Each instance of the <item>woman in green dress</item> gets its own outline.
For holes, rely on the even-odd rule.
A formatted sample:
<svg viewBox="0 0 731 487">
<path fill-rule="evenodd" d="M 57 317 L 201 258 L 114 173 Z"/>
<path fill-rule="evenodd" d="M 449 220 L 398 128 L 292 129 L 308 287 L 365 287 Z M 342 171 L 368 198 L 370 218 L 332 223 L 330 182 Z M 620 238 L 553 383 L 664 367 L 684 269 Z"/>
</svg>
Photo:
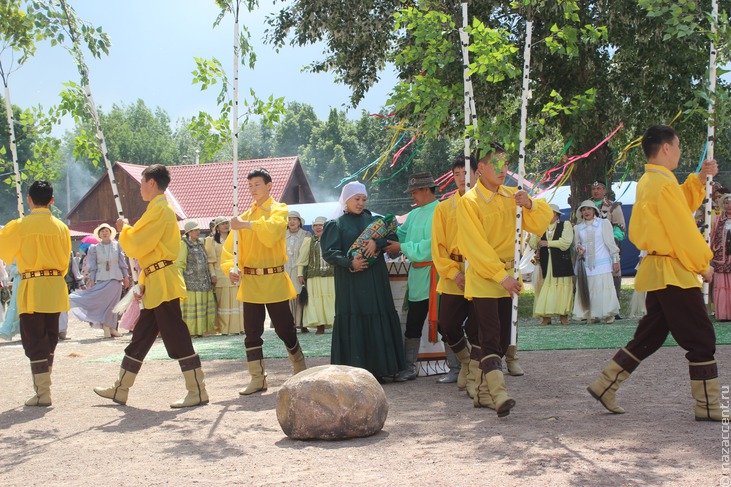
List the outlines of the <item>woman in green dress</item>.
<svg viewBox="0 0 731 487">
<path fill-rule="evenodd" d="M 382 239 L 366 241 L 363 254 L 349 255 L 349 249 L 366 227 L 376 219 L 365 207 L 367 195 L 365 186 L 358 182 L 351 182 L 344 186 L 340 199 L 340 217 L 326 222 L 321 239 L 323 258 L 335 268 L 335 315 L 332 340 L 331 363 L 363 368 L 369 371 L 381 382 L 385 376 L 392 376 L 405 367 L 400 321 L 393 302 L 385 260 L 379 255 L 371 265 L 365 258 L 376 256 L 387 243 L 387 239 L 395 240 L 395 234 Z"/>
</svg>

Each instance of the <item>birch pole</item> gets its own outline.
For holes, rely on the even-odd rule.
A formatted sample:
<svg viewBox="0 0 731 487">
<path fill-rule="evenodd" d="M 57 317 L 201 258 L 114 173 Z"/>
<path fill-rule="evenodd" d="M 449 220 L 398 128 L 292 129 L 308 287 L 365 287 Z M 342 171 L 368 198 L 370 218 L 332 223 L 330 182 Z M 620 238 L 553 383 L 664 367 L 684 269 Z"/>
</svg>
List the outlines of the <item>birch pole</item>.
<svg viewBox="0 0 731 487">
<path fill-rule="evenodd" d="M 472 82 L 469 70 L 469 36 L 466 31 L 469 24 L 468 19 L 468 3 L 464 2 L 461 5 L 463 18 L 462 27 L 459 31 L 463 60 L 464 100 L 465 126 L 464 148 L 465 168 L 466 176 L 465 183 L 466 187 L 470 187 L 471 171 L 471 165 L 470 161 L 472 140 L 468 130 L 471 124 L 473 128 L 473 133 L 477 133 L 477 126 L 478 122 L 475 107 L 474 94 Z"/>
<path fill-rule="evenodd" d="M 239 33 L 239 12 L 240 3 L 237 1 L 232 4 L 234 17 L 233 76 L 232 114 L 233 164 L 233 217 L 239 217 L 238 204 L 239 200 L 238 189 L 239 182 L 238 167 L 238 140 L 239 136 L 238 119 L 238 83 L 240 42 Z M 233 231 L 233 267 L 232 269 L 235 274 L 239 274 L 238 238 L 239 236 L 239 231 Z"/>
<path fill-rule="evenodd" d="M 716 91 L 717 51 L 712 38 L 710 47 L 709 76 L 709 98 L 707 136 L 707 160 L 714 160 L 715 126 L 713 118 L 715 109 L 714 104 L 714 96 Z M 706 177 L 705 185 L 706 197 L 705 201 L 704 236 L 707 243 L 710 247 L 710 232 L 712 205 L 712 194 L 711 187 L 712 177 L 709 173 Z M 712 37 L 715 37 L 717 32 L 718 12 L 718 0 L 712 0 L 712 14 L 711 29 Z M 703 282 L 703 295 L 706 306 L 709 302 L 709 282 Z"/>
<path fill-rule="evenodd" d="M 525 167 L 525 154 L 527 119 L 527 109 L 528 101 L 531 97 L 530 84 L 530 65 L 532 30 L 532 20 L 526 20 L 526 37 L 524 51 L 523 82 L 522 86 L 521 107 L 521 118 L 519 151 L 518 184 L 518 191 L 523 190 Z M 522 255 L 521 243 L 522 223 L 523 212 L 522 207 L 516 206 L 516 222 L 515 247 L 513 269 L 514 278 L 519 280 L 520 274 L 519 265 Z M 516 346 L 517 338 L 518 304 L 518 296 L 514 295 L 512 301 L 511 333 L 510 344 Z"/>
<path fill-rule="evenodd" d="M 9 146 L 12 158 L 14 171 L 15 182 L 17 201 L 17 206 L 19 217 L 24 217 L 24 212 L 23 201 L 21 187 L 21 180 L 18 162 L 16 140 L 13 121 L 12 104 L 11 106 L 9 86 L 5 83 L 5 101 L 10 143 Z"/>
<path fill-rule="evenodd" d="M 66 20 L 69 31 L 69 35 L 73 44 L 73 50 L 84 87 L 87 104 L 95 126 L 97 142 L 105 164 L 110 182 L 116 209 L 118 214 L 118 218 L 125 218 L 124 212 L 122 207 L 116 180 L 110 160 L 109 160 L 107 147 L 92 93 L 88 73 L 88 68 L 84 60 L 75 26 L 66 4 L 65 0 L 60 1 Z M 132 276 L 134 281 L 135 286 L 139 291 L 138 282 L 138 273 L 135 265 L 131 265 Z M 142 310 L 142 300 L 139 304 Z"/>
</svg>

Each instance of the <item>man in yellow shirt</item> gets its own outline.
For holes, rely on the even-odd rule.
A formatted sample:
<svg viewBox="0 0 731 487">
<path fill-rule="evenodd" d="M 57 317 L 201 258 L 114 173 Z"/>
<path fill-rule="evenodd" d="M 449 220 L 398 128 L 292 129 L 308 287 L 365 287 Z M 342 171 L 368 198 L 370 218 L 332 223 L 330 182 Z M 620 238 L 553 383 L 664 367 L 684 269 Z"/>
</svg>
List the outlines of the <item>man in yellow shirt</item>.
<svg viewBox="0 0 731 487">
<path fill-rule="evenodd" d="M 494 407 L 499 417 L 507 416 L 516 402 L 507 395 L 502 368 L 502 357 L 506 352 L 510 343 L 512 296 L 520 293 L 522 286 L 513 276 L 517 205 L 523 207 L 523 230 L 536 234 L 543 234 L 552 218 L 553 212 L 545 200 L 532 200 L 525 191 L 503 186 L 508 171 L 508 161 L 504 149 L 497 144 L 493 144 L 491 154 L 471 160 L 472 169 L 476 172 L 477 181 L 474 187 L 462 197 L 457 208 L 458 245 L 468 263 L 465 282 L 465 298 L 472 299 L 479 332 L 479 338 L 482 356 L 479 367 L 481 372 L 473 402 L 475 407 Z"/>
<path fill-rule="evenodd" d="M 466 190 L 466 174 L 464 157 L 459 157 L 453 162 L 452 171 L 457 190 L 450 198 L 439 203 L 435 209 L 432 224 L 432 258 L 439 277 L 437 288 L 439 295 L 439 327 L 446 343 L 447 362 L 450 369 L 449 374 L 436 382 L 445 383 L 456 383 L 460 390 L 467 388 L 468 395 L 473 398 L 476 385 L 475 378 L 479 370 L 478 365 L 481 358 L 477 329 L 471 302 L 464 298 L 465 277 L 464 268 L 464 259 L 457 244 L 457 207 Z M 469 368 L 474 361 L 474 367 Z"/>
<path fill-rule="evenodd" d="M 226 239 L 221 256 L 221 268 L 234 284 L 240 283 L 237 298 L 243 302 L 245 341 L 247 360 L 247 367 L 251 377 L 250 384 L 238 394 L 247 395 L 267 390 L 266 376 L 263 360 L 262 339 L 266 310 L 268 312 L 276 333 L 286 346 L 296 374 L 306 369 L 305 360 L 297 337 L 294 319 L 288 301 L 296 297 L 295 289 L 284 267 L 287 257 L 285 235 L 288 223 L 288 205 L 274 201 L 270 194 L 273 179 L 265 168 L 251 170 L 247 176 L 250 194 L 254 200 L 250 209 L 231 220 L 231 227 L 238 235 L 237 253 L 243 277 L 234 265 L 233 231 Z"/>
<path fill-rule="evenodd" d="M 94 389 L 97 394 L 122 405 L 126 404 L 129 389 L 133 384 L 143 362 L 159 333 L 170 357 L 178 360 L 188 393 L 184 399 L 171 404 L 172 409 L 202 405 L 209 402 L 200 360 L 193 347 L 188 328 L 182 317 L 180 301 L 187 297 L 185 283 L 175 264 L 181 244 L 181 238 L 176 216 L 165 196 L 165 191 L 171 181 L 167 167 L 158 164 L 149 166 L 143 171 L 140 191 L 143 200 L 150 202 L 145 212 L 134 226 L 130 226 L 126 220 L 121 218 L 116 222 L 121 247 L 129 257 L 137 259 L 143 271 L 139 278 L 139 292 L 135 291 L 135 298 L 142 301 L 142 309 L 130 343 L 126 349 L 117 380 L 111 388 L 98 387 Z"/>
<path fill-rule="evenodd" d="M 51 373 L 55 349 L 59 338 L 59 314 L 69 310 L 69 299 L 64 277 L 67 273 L 71 246 L 69 229 L 64 223 L 52 216 L 49 207 L 54 201 L 52 184 L 46 181 L 40 180 L 32 183 L 28 192 L 27 201 L 31 209 L 30 215 L 12 221 L 0 230 L 0 259 L 6 262 L 16 261 L 18 271 L 22 278 L 18 289 L 17 302 L 20 324 L 21 341 L 26 355 L 30 360 L 35 394 L 25 402 L 25 406 L 51 406 Z"/>
<path fill-rule="evenodd" d="M 640 250 L 648 253 L 641 263 L 634 281 L 637 292 L 646 292 L 647 315 L 640 320 L 633 339 L 623 348 L 618 351 L 598 379 L 588 387 L 589 393 L 611 412 L 620 414 L 626 411 L 616 404 L 615 395 L 621 382 L 627 379 L 640 363 L 661 347 L 669 333 L 687 351 L 692 395 L 696 401 L 695 416 L 697 421 L 721 421 L 722 413 L 719 402 L 718 370 L 714 356 L 716 339 L 714 328 L 708 317 L 700 289 L 699 274 L 710 283 L 714 274 L 710 264 L 713 254 L 696 227 L 693 214 L 705 197 L 705 182 L 707 175 L 714 176 L 718 170 L 716 161 L 705 161 L 699 174 L 690 174 L 683 185 L 679 185 L 673 171 L 677 168 L 680 157 L 680 142 L 676 131 L 671 126 L 657 125 L 647 129 L 643 136 L 642 147 L 648 162 L 638 184 L 637 193 L 629 230 L 630 241 Z"/>
</svg>

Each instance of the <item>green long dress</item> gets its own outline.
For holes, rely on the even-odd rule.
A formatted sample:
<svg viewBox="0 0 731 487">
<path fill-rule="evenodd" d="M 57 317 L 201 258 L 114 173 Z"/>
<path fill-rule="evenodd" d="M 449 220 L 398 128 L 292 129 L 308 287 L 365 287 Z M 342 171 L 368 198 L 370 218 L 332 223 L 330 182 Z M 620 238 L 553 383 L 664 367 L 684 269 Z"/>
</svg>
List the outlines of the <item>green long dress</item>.
<svg viewBox="0 0 731 487">
<path fill-rule="evenodd" d="M 365 271 L 350 273 L 351 261 L 346 252 L 369 223 L 376 219 L 367 209 L 359 215 L 347 213 L 335 220 L 330 220 L 325 224 L 321 240 L 324 259 L 335 267 L 335 315 L 332 340 L 331 363 L 364 368 L 378 378 L 395 374 L 405 368 L 401 327 L 393 301 L 385 260 L 381 257 Z M 386 239 L 376 240 L 378 250 L 387 245 Z M 396 240 L 395 236 L 388 236 L 391 240 Z"/>
</svg>

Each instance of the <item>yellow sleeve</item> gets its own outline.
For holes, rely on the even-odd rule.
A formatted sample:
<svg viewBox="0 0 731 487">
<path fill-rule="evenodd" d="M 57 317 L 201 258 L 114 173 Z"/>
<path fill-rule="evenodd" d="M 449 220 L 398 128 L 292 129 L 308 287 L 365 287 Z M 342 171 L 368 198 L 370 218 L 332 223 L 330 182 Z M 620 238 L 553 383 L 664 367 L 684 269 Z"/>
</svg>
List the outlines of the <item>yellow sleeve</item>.
<svg viewBox="0 0 731 487">
<path fill-rule="evenodd" d="M 443 278 L 453 280 L 460 270 L 460 266 L 458 262 L 453 261 L 450 257 L 450 250 L 447 246 L 448 238 L 446 230 L 446 216 L 443 210 L 443 205 L 439 204 L 435 207 L 432 223 L 432 231 L 431 246 L 432 260 L 439 275 Z"/>
<path fill-rule="evenodd" d="M 297 267 L 297 277 L 304 277 L 304 271 L 305 267 L 307 267 L 310 255 L 310 248 L 312 237 L 306 237 L 303 241 L 298 253 L 298 259 L 296 263 Z"/>
<path fill-rule="evenodd" d="M 204 242 L 208 262 L 209 266 L 209 272 L 212 277 L 216 277 L 215 266 L 217 262 L 217 258 L 215 248 L 215 241 L 213 237 L 207 238 Z"/>
<path fill-rule="evenodd" d="M 457 209 L 458 233 L 458 246 L 471 265 L 475 273 L 482 278 L 501 282 L 507 275 L 504 264 L 499 257 L 492 246 L 487 240 L 482 229 L 482 225 L 476 204 L 466 199 L 461 199 Z"/>
<path fill-rule="evenodd" d="M 690 271 L 702 275 L 708 271 L 713 254 L 700 232 L 696 228 L 694 219 L 688 210 L 687 201 L 687 193 L 678 193 L 672 185 L 666 185 L 660 190 L 657 206 L 659 220 L 663 226 L 669 241 L 672 245 L 673 250 L 681 264 Z"/>
<path fill-rule="evenodd" d="M 522 213 L 523 217 L 523 230 L 536 235 L 543 235 L 548 227 L 553 216 L 553 211 L 544 199 L 531 199 L 532 205 L 530 209 L 524 208 Z"/>
<path fill-rule="evenodd" d="M 187 266 L 188 247 L 185 242 L 181 242 L 179 253 L 175 263 L 176 266 L 182 274 L 185 270 Z"/>
<path fill-rule="evenodd" d="M 287 230 L 288 214 L 288 210 L 287 205 L 281 204 L 273 204 L 270 214 L 268 218 L 262 217 L 256 220 L 251 221 L 251 229 L 256 235 L 261 244 L 269 248 L 276 246 L 280 240 L 284 237 Z"/>
<path fill-rule="evenodd" d="M 563 222 L 564 227 L 563 228 L 562 234 L 559 240 L 548 241 L 548 247 L 554 248 L 558 248 L 562 251 L 565 251 L 569 249 L 572 243 L 573 239 L 573 229 L 570 222 L 566 221 L 567 222 Z"/>
<path fill-rule="evenodd" d="M 234 264 L 233 260 L 233 250 L 234 232 L 238 231 L 240 230 L 232 230 L 228 235 L 223 245 L 221 257 L 220 267 L 224 274 L 228 276 Z"/>
<path fill-rule="evenodd" d="M 680 187 L 687 203 L 689 209 L 694 212 L 701 206 L 706 195 L 705 188 L 705 181 L 701 181 L 698 174 L 690 173 L 686 180 Z"/>
<path fill-rule="evenodd" d="M 146 211 L 134 226 L 125 225 L 119 236 L 119 241 L 125 252 L 128 256 L 139 259 L 152 252 L 161 240 L 165 231 L 165 225 L 161 225 L 159 221 L 163 216 L 163 207 L 160 205 L 154 205 Z"/>
<path fill-rule="evenodd" d="M 0 229 L 0 257 L 3 261 L 12 263 L 15 259 L 20 250 L 21 242 L 18 233 L 18 224 L 19 220 L 14 220 L 6 224 L 4 228 Z"/>
</svg>

